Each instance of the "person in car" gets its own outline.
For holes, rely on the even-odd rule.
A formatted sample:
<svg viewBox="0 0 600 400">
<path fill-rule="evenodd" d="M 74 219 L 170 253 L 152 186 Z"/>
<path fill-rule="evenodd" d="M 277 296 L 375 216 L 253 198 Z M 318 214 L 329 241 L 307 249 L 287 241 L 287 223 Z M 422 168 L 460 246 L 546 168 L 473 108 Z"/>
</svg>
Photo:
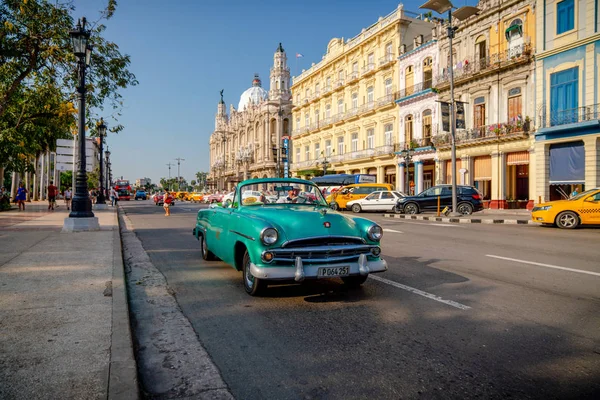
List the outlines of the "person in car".
<svg viewBox="0 0 600 400">
<path fill-rule="evenodd" d="M 294 203 L 297 201 L 298 197 L 298 190 L 294 188 L 288 191 L 288 196 L 279 198 L 277 202 L 278 203 Z"/>
</svg>

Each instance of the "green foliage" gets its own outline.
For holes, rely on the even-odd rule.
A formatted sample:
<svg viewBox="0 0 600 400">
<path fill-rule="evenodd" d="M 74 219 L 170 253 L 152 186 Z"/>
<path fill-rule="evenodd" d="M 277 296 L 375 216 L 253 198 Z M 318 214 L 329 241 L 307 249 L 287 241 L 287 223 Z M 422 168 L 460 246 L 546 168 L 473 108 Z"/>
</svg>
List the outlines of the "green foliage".
<svg viewBox="0 0 600 400">
<path fill-rule="evenodd" d="M 61 172 L 60 175 L 60 188 L 61 192 L 72 186 L 72 181 L 73 175 L 71 170 L 66 170 L 68 171 Z"/>
<path fill-rule="evenodd" d="M 76 125 L 77 112 L 76 103 L 77 70 L 68 31 L 76 24 L 70 13 L 75 9 L 72 2 L 51 2 L 44 0 L 3 0 L 0 4 L 0 164 L 12 170 L 22 171 L 31 167 L 33 157 L 48 149 L 53 150 L 57 138 L 69 138 Z M 105 107 L 110 107 L 113 121 L 109 126 L 111 131 L 118 132 L 124 128 L 116 122 L 123 106 L 121 90 L 138 83 L 135 77 L 128 69 L 130 62 L 130 56 L 121 54 L 117 45 L 102 37 L 105 27 L 97 21 L 91 25 L 90 43 L 93 47 L 91 66 L 87 71 L 86 81 L 87 120 L 93 135 L 97 113 L 103 113 Z M 101 19 L 111 19 L 116 9 L 116 0 L 109 0 Z"/>
</svg>

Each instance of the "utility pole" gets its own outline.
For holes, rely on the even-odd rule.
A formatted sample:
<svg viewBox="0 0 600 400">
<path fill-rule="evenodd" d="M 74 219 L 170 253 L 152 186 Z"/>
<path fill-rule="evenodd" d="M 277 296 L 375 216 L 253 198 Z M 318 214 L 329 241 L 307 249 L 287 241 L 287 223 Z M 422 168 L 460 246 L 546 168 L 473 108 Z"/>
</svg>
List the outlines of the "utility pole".
<svg viewBox="0 0 600 400">
<path fill-rule="evenodd" d="M 177 165 L 178 167 L 178 175 L 177 179 L 178 183 L 178 190 L 181 191 L 181 185 L 180 168 L 180 163 L 181 161 L 185 161 L 185 159 L 181 158 L 177 158 L 174 160 L 178 161 Z"/>
<path fill-rule="evenodd" d="M 171 176 L 171 167 L 175 165 L 170 163 L 169 163 L 165 164 L 168 166 L 169 170 L 168 180 L 169 186 L 169 191 L 171 191 L 172 190 L 170 182 Z"/>
</svg>

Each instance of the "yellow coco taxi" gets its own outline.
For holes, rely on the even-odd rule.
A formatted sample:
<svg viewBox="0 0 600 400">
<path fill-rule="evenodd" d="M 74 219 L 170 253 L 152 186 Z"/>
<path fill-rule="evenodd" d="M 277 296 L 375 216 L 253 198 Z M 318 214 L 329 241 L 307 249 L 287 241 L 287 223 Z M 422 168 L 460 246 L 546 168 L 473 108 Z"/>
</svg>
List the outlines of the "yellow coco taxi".
<svg viewBox="0 0 600 400">
<path fill-rule="evenodd" d="M 353 184 L 342 187 L 339 191 L 327 196 L 326 200 L 334 211 L 346 209 L 348 202 L 364 198 L 375 191 L 393 191 L 394 189 L 393 185 L 384 183 L 361 183 L 359 184 Z"/>
<path fill-rule="evenodd" d="M 567 229 L 571 229 L 575 228 L 581 224 L 600 224 L 600 188 L 590 190 L 586 191 L 567 200 L 553 201 L 536 205 L 532 211 L 532 220 L 544 224 L 554 224 L 560 228 Z"/>
</svg>

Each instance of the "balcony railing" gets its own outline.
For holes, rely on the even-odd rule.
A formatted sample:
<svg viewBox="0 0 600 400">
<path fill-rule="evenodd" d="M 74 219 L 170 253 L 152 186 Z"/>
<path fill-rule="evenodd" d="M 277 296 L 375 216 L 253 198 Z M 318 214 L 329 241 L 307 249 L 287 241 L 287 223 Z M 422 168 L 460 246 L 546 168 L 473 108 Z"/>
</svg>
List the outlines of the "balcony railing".
<svg viewBox="0 0 600 400">
<path fill-rule="evenodd" d="M 530 44 L 525 44 L 513 47 L 502 52 L 491 54 L 491 55 L 472 62 L 467 60 L 461 65 L 454 67 L 454 79 L 458 80 L 462 78 L 471 76 L 509 66 L 515 63 L 528 60 L 532 52 L 532 48 Z M 437 78 L 437 85 L 449 83 L 449 76 L 448 69 L 444 69 L 444 73 Z"/>
<path fill-rule="evenodd" d="M 347 79 L 347 83 L 349 83 L 359 78 L 359 72 L 356 70 L 357 71 L 353 71 L 348 75 Z"/>
<path fill-rule="evenodd" d="M 332 123 L 336 123 L 345 119 L 345 115 L 342 111 L 341 113 L 335 114 L 332 118 Z"/>
<path fill-rule="evenodd" d="M 411 139 L 408 143 L 407 141 L 399 143 L 399 151 L 407 149 L 414 149 L 425 148 L 434 146 L 432 136 L 425 136 L 427 137 L 415 138 Z"/>
<path fill-rule="evenodd" d="M 539 128 L 547 128 L 569 124 L 598 120 L 600 119 L 600 104 L 594 104 L 594 105 L 564 110 L 558 110 L 550 111 L 549 113 L 545 112 L 540 117 Z"/>
<path fill-rule="evenodd" d="M 336 81 L 335 86 L 336 89 L 340 87 L 344 86 L 345 82 L 344 84 L 344 79 L 340 79 Z"/>
<path fill-rule="evenodd" d="M 466 129 L 458 130 L 456 134 L 456 144 L 462 144 L 503 139 L 518 138 L 528 136 L 531 127 L 528 118 L 525 122 L 519 121 L 513 122 L 499 123 Z M 445 147 L 451 145 L 451 137 L 450 132 L 432 135 L 432 142 L 435 147 Z"/>
<path fill-rule="evenodd" d="M 369 102 L 360 106 L 359 111 L 358 109 L 359 114 L 365 113 L 370 111 L 374 109 L 375 107 L 375 102 Z"/>
<path fill-rule="evenodd" d="M 362 75 L 367 74 L 375 70 L 375 63 L 370 63 L 366 65 L 362 68 Z"/>
<path fill-rule="evenodd" d="M 350 118 L 357 115 L 358 113 L 358 107 L 354 107 L 345 112 L 347 113 L 345 115 L 346 118 Z"/>
<path fill-rule="evenodd" d="M 386 54 L 386 55 L 380 58 L 379 61 L 379 66 L 381 67 L 385 65 L 394 61 L 394 55 L 392 54 Z"/>
<path fill-rule="evenodd" d="M 416 84 L 412 86 L 400 90 L 398 98 L 399 100 L 404 98 L 424 91 L 432 88 L 432 80 L 426 80 L 426 81 L 419 83 Z"/>
<path fill-rule="evenodd" d="M 331 86 L 325 86 L 323 89 L 323 96 L 327 94 L 332 90 Z"/>
<path fill-rule="evenodd" d="M 399 92 L 393 92 L 395 93 L 390 93 L 386 95 L 379 98 L 378 98 L 377 102 L 377 106 L 380 107 L 390 104 L 393 104 L 398 97 Z"/>
</svg>

